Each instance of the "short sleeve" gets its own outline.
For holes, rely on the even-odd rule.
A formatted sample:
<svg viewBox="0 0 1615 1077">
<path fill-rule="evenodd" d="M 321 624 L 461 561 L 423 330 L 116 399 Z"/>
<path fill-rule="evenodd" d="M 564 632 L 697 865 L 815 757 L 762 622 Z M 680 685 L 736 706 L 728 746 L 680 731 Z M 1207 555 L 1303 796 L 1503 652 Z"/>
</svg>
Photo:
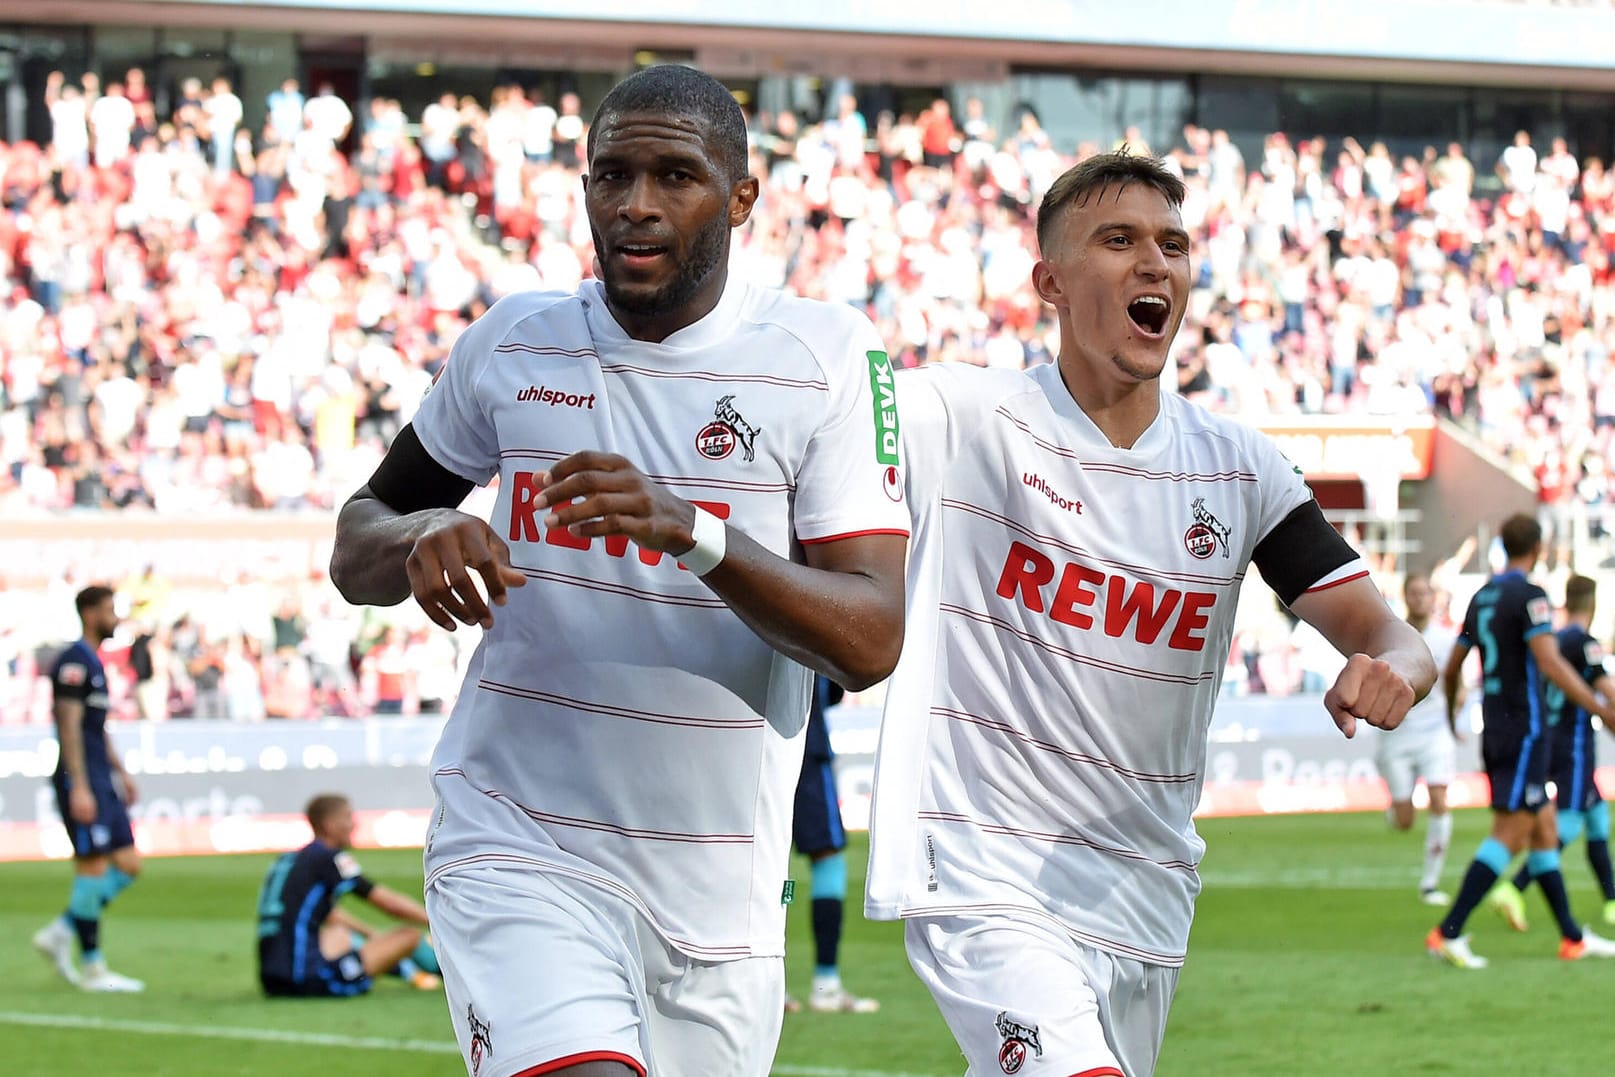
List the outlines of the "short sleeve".
<svg viewBox="0 0 1615 1077">
<path fill-rule="evenodd" d="M 954 450 L 947 391 L 954 380 L 945 366 L 933 365 L 902 371 L 896 378 L 903 404 L 903 440 L 908 498 L 911 508 L 930 503 L 940 489 Z"/>
<path fill-rule="evenodd" d="M 861 316 L 851 319 L 837 342 L 817 346 L 840 349 L 841 354 L 816 356 L 828 384 L 829 399 L 822 423 L 810 438 L 797 474 L 793 524 L 798 541 L 809 544 L 874 534 L 909 535 L 909 517 L 904 502 L 902 438 L 897 386 L 893 367 L 873 326 Z"/>
<path fill-rule="evenodd" d="M 411 421 L 424 450 L 443 467 L 479 485 L 485 485 L 497 471 L 499 459 L 496 427 L 478 395 L 478 386 L 489 363 L 493 361 L 494 336 L 508 323 L 503 319 L 492 319 L 492 310 L 468 328 L 453 345 L 449 358 L 438 372 Z"/>
<path fill-rule="evenodd" d="M 331 870 L 335 877 L 332 893 L 339 895 L 352 891 L 362 897 L 367 896 L 375 886 L 363 873 L 356 859 L 348 851 L 339 851 L 330 859 Z"/>
<path fill-rule="evenodd" d="M 1260 497 L 1257 541 L 1267 536 L 1298 508 L 1313 500 L 1313 494 L 1304 479 L 1300 468 L 1285 457 L 1269 437 L 1251 430 L 1250 456 Z"/>
<path fill-rule="evenodd" d="M 1552 604 L 1545 591 L 1533 584 L 1528 586 L 1525 596 L 1525 624 L 1524 639 L 1529 640 L 1542 633 L 1552 631 Z"/>
<path fill-rule="evenodd" d="M 78 655 L 67 655 L 58 661 L 52 677 L 53 697 L 57 700 L 83 701 L 88 698 L 90 691 L 91 672 L 88 665 Z"/>
</svg>

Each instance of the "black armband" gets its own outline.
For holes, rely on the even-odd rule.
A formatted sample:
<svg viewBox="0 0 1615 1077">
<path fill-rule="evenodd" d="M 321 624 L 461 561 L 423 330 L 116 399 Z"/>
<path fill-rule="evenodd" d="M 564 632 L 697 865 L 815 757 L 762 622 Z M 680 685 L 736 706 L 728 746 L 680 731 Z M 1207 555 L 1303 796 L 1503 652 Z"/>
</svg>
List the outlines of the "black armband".
<svg viewBox="0 0 1615 1077">
<path fill-rule="evenodd" d="M 454 508 L 461 503 L 476 484 L 442 466 L 425 450 L 411 424 L 406 424 L 395 438 L 387 453 L 369 480 L 368 487 L 376 497 L 390 508 L 403 515 L 432 508 Z"/>
<path fill-rule="evenodd" d="M 1310 498 L 1268 532 L 1255 547 L 1253 560 L 1264 579 L 1285 605 L 1289 606 L 1317 582 L 1358 557 L 1357 553 L 1325 518 L 1316 501 Z"/>
</svg>

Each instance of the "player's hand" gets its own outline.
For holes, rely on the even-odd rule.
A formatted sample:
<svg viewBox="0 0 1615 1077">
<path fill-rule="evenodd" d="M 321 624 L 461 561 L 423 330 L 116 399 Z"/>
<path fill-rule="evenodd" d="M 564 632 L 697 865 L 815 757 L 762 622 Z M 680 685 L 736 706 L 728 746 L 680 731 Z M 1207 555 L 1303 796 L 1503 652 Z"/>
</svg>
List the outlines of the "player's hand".
<svg viewBox="0 0 1615 1077">
<path fill-rule="evenodd" d="M 88 826 L 95 822 L 98 812 L 96 799 L 92 791 L 84 784 L 75 784 L 69 792 L 69 813 L 73 822 Z"/>
<path fill-rule="evenodd" d="M 658 485 L 620 455 L 581 451 L 567 457 L 537 479 L 541 492 L 535 503 L 541 508 L 552 508 L 545 520 L 546 527 L 565 527 L 580 538 L 624 534 L 645 550 L 681 555 L 694 547 L 695 506 Z"/>
<path fill-rule="evenodd" d="M 1324 703 L 1336 725 L 1350 739 L 1355 733 L 1358 720 L 1379 728 L 1389 730 L 1399 725 L 1415 701 L 1415 693 L 1410 683 L 1392 669 L 1389 663 L 1358 652 L 1350 656 L 1346 665 L 1325 697 Z"/>
<path fill-rule="evenodd" d="M 507 588 L 524 586 L 527 577 L 511 566 L 509 547 L 484 520 L 456 510 L 440 509 L 431 528 L 416 541 L 405 563 L 414 599 L 436 624 L 453 632 L 457 622 L 491 628 L 494 620 L 489 605 L 504 606 Z M 470 576 L 470 569 L 479 573 L 488 596 L 486 602 Z"/>
<path fill-rule="evenodd" d="M 133 806 L 138 800 L 138 788 L 130 775 L 125 771 L 118 771 L 118 777 L 122 787 L 123 799 L 126 806 Z"/>
</svg>

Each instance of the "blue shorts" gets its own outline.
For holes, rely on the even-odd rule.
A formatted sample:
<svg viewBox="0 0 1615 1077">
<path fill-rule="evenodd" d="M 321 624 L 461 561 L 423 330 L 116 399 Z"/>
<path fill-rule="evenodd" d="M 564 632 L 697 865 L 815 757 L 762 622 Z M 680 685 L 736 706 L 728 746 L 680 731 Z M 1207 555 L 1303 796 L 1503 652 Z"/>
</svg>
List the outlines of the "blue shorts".
<svg viewBox="0 0 1615 1077">
<path fill-rule="evenodd" d="M 1603 800 L 1594 777 L 1597 760 L 1592 730 L 1587 730 L 1581 736 L 1579 746 L 1576 734 L 1563 731 L 1557 734 L 1553 756 L 1552 777 L 1557 789 L 1556 803 L 1559 810 L 1587 812 Z"/>
<path fill-rule="evenodd" d="M 90 825 L 79 824 L 72 820 L 69 808 L 70 779 L 63 777 L 53 781 L 59 811 L 77 858 L 108 855 L 118 850 L 135 845 L 130 818 L 121 798 L 108 781 L 104 783 L 91 780 L 91 787 L 97 802 L 96 820 Z"/>
<path fill-rule="evenodd" d="M 332 960 L 325 957 L 316 950 L 306 957 L 307 974 L 300 980 L 264 973 L 259 977 L 265 995 L 276 997 L 351 997 L 364 994 L 371 990 L 374 981 L 364 971 L 361 957 L 357 949 Z"/>
<path fill-rule="evenodd" d="M 1538 811 L 1548 803 L 1546 785 L 1550 775 L 1552 755 L 1552 736 L 1546 732 L 1538 735 L 1519 738 L 1482 735 L 1482 758 L 1491 788 L 1490 808 L 1498 812 Z"/>
<path fill-rule="evenodd" d="M 806 760 L 795 793 L 793 824 L 793 841 L 798 852 L 809 856 L 840 851 L 846 847 L 847 841 L 841 818 L 833 765 L 828 760 Z"/>
</svg>

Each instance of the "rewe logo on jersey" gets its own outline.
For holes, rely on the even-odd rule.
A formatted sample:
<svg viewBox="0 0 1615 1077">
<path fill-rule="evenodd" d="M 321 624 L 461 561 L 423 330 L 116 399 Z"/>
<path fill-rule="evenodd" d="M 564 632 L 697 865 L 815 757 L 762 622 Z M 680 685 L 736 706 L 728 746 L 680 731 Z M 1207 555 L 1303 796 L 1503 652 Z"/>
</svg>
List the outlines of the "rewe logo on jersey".
<svg viewBox="0 0 1615 1077">
<path fill-rule="evenodd" d="M 875 432 L 876 436 L 875 455 L 877 462 L 891 467 L 899 464 L 900 432 L 893 371 L 887 353 L 880 351 L 867 351 L 867 356 L 873 400 Z"/>
<path fill-rule="evenodd" d="M 542 542 L 547 545 L 586 551 L 592 549 L 592 537 L 574 535 L 564 527 L 543 528 L 536 501 L 541 492 L 535 472 L 523 471 L 512 474 L 511 482 L 512 491 L 508 535 L 510 542 Z M 607 556 L 625 558 L 631 541 L 627 535 L 608 535 L 602 539 Z M 692 500 L 692 504 L 709 512 L 720 519 L 728 519 L 731 514 L 731 505 L 721 502 Z M 663 561 L 664 553 L 639 547 L 637 556 L 641 563 L 653 566 Z"/>
<path fill-rule="evenodd" d="M 1203 651 L 1207 641 L 1204 634 L 1218 595 L 1210 592 L 1187 592 L 1101 571 L 1077 561 L 1067 562 L 1058 572 L 1055 560 L 1023 542 L 1012 542 L 996 590 L 998 595 L 1053 620 L 1084 631 L 1100 627 L 1108 637 L 1119 638 L 1129 635 L 1139 643 L 1152 646 L 1171 625 L 1166 642 L 1171 649 L 1195 652 Z M 1059 576 L 1051 597 L 1045 598 L 1044 589 Z"/>
<path fill-rule="evenodd" d="M 583 408 L 593 410 L 595 405 L 596 393 L 591 393 L 587 395 L 531 385 L 517 391 L 515 399 L 519 402 L 533 402 L 556 407 Z"/>
</svg>

